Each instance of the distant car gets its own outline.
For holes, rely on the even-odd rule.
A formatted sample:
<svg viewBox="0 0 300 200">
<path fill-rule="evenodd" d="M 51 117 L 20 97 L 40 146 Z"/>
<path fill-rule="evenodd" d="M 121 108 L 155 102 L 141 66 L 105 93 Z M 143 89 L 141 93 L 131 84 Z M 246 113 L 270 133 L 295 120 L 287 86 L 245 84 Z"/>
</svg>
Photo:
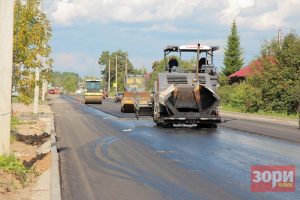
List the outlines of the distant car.
<svg viewBox="0 0 300 200">
<path fill-rule="evenodd" d="M 69 93 L 69 91 L 68 90 L 64 90 L 64 94 L 68 95 Z"/>
<path fill-rule="evenodd" d="M 121 102 L 121 101 L 123 97 L 123 93 L 117 93 L 115 96 L 115 101 L 114 99 L 115 103 L 117 103 Z"/>
<path fill-rule="evenodd" d="M 50 89 L 48 93 L 51 94 L 55 94 L 55 90 L 54 89 Z"/>
<path fill-rule="evenodd" d="M 76 90 L 75 94 L 76 93 L 78 95 L 82 94 L 81 93 L 81 90 Z"/>
</svg>

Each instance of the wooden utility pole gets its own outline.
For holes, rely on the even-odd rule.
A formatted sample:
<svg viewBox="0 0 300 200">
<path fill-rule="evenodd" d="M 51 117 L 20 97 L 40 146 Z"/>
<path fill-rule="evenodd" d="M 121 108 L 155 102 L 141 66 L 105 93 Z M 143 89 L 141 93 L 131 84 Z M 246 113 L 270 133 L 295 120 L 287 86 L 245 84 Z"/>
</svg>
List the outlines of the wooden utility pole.
<svg viewBox="0 0 300 200">
<path fill-rule="evenodd" d="M 0 155 L 9 155 L 10 134 L 11 112 L 11 98 L 12 78 L 13 56 L 13 30 L 14 8 L 14 1 L 10 0 L 0 0 L 0 61 Z"/>
</svg>

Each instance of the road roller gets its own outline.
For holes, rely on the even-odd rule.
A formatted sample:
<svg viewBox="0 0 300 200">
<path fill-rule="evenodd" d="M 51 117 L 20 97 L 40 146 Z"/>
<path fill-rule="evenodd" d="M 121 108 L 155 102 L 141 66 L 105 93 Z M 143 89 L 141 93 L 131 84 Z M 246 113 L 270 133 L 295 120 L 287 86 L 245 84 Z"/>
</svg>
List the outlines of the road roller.
<svg viewBox="0 0 300 200">
<path fill-rule="evenodd" d="M 139 114 L 136 116 L 143 115 L 150 115 L 152 111 L 152 101 L 150 95 L 150 94 L 145 88 L 145 76 L 143 75 L 127 75 L 126 77 L 125 84 L 126 82 L 123 97 L 121 103 L 121 112 L 130 113 L 134 113 Z"/>
<path fill-rule="evenodd" d="M 174 45 L 168 46 L 164 49 L 165 71 L 158 74 L 157 79 L 154 84 L 153 107 L 153 121 L 160 127 L 172 127 L 176 124 L 195 125 L 199 127 L 217 127 L 217 123 L 222 122 L 218 112 L 218 108 L 220 101 L 220 97 L 216 94 L 217 80 L 217 76 L 216 69 L 213 63 L 213 59 L 214 51 L 218 50 L 220 47 L 196 44 L 194 45 L 184 45 L 178 46 Z M 195 66 L 191 66 L 188 70 L 184 69 L 180 66 L 182 59 L 182 53 L 194 53 L 193 58 L 196 58 Z M 178 54 L 175 56 L 171 56 L 171 54 Z"/>
<path fill-rule="evenodd" d="M 103 94 L 103 92 L 101 86 L 101 81 L 99 80 L 87 79 L 85 82 L 84 98 L 84 103 L 87 104 L 102 104 Z"/>
</svg>

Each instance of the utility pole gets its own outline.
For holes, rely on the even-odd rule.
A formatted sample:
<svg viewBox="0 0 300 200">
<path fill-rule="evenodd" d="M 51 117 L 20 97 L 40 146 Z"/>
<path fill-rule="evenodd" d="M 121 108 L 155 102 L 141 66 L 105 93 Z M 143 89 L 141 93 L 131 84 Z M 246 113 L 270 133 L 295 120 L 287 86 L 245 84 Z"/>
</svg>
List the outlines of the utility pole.
<svg viewBox="0 0 300 200">
<path fill-rule="evenodd" d="M 35 83 L 34 98 L 34 114 L 38 114 L 38 109 L 39 93 L 39 83 L 38 85 L 40 72 L 39 69 L 39 67 L 36 67 L 35 70 Z"/>
<path fill-rule="evenodd" d="M 12 77 L 13 55 L 13 33 L 14 5 L 14 1 L 0 0 L 0 59 L 0 105 L 0 155 L 9 155 L 10 133 L 11 111 L 11 99 Z"/>
<path fill-rule="evenodd" d="M 197 62 L 196 69 L 195 78 L 197 81 L 198 83 L 199 77 L 198 75 L 199 71 L 199 66 L 200 68 L 199 64 L 200 50 L 200 45 L 198 42 L 197 47 Z"/>
<path fill-rule="evenodd" d="M 35 82 L 34 99 L 34 111 L 33 109 L 34 114 L 38 114 L 38 110 L 39 96 L 39 87 L 40 67 L 37 67 L 35 69 Z M 45 64 L 44 63 L 44 57 L 43 59 L 40 55 L 41 63 L 41 65 Z M 39 8 L 42 13 L 42 2 L 43 4 L 42 0 L 40 3 L 40 8 Z M 42 65 L 41 67 L 42 69 Z M 43 86 L 44 88 L 44 85 Z M 43 94 L 42 95 L 43 97 Z"/>
<path fill-rule="evenodd" d="M 110 61 L 110 57 L 109 59 L 108 68 L 108 92 L 110 92 L 110 66 L 111 68 L 110 64 L 111 65 Z"/>
<path fill-rule="evenodd" d="M 42 102 L 46 101 L 45 100 L 45 98 L 47 90 L 47 84 L 48 86 L 47 81 L 46 79 L 41 80 L 43 81 L 42 90 Z"/>
<path fill-rule="evenodd" d="M 48 83 L 47 78 L 46 80 L 43 76 L 42 83 L 42 102 L 45 102 L 46 98 L 45 99 L 47 91 L 48 87 Z M 44 59 L 45 59 L 45 57 L 42 61 L 44 64 L 45 66 L 45 62 L 46 63 Z M 46 74 L 48 71 L 48 66 L 45 67 L 47 68 L 46 71 L 47 69 Z"/>
<path fill-rule="evenodd" d="M 117 80 L 118 76 L 117 75 L 117 53 L 116 55 L 116 60 L 115 73 L 115 84 L 116 88 L 115 86 L 116 91 L 115 89 L 117 95 L 117 87 L 118 89 Z"/>
<path fill-rule="evenodd" d="M 277 39 L 279 46 L 281 42 L 281 33 L 282 35 L 280 27 L 277 31 Z"/>
<path fill-rule="evenodd" d="M 126 52 L 126 57 L 125 68 L 125 84 L 127 80 L 126 79 L 127 79 L 128 67 L 128 55 Z"/>
</svg>

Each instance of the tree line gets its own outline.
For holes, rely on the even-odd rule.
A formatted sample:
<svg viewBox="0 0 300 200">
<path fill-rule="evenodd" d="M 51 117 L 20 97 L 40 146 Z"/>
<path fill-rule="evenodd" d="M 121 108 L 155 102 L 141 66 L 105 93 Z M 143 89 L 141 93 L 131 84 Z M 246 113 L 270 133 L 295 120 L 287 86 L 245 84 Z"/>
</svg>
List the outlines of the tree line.
<svg viewBox="0 0 300 200">
<path fill-rule="evenodd" d="M 65 91 L 66 90 L 71 92 L 75 92 L 78 88 L 78 82 L 80 82 L 80 78 L 78 74 L 77 73 L 69 72 L 53 72 L 51 76 L 51 80 L 50 80 L 54 87 L 63 87 Z"/>
</svg>

